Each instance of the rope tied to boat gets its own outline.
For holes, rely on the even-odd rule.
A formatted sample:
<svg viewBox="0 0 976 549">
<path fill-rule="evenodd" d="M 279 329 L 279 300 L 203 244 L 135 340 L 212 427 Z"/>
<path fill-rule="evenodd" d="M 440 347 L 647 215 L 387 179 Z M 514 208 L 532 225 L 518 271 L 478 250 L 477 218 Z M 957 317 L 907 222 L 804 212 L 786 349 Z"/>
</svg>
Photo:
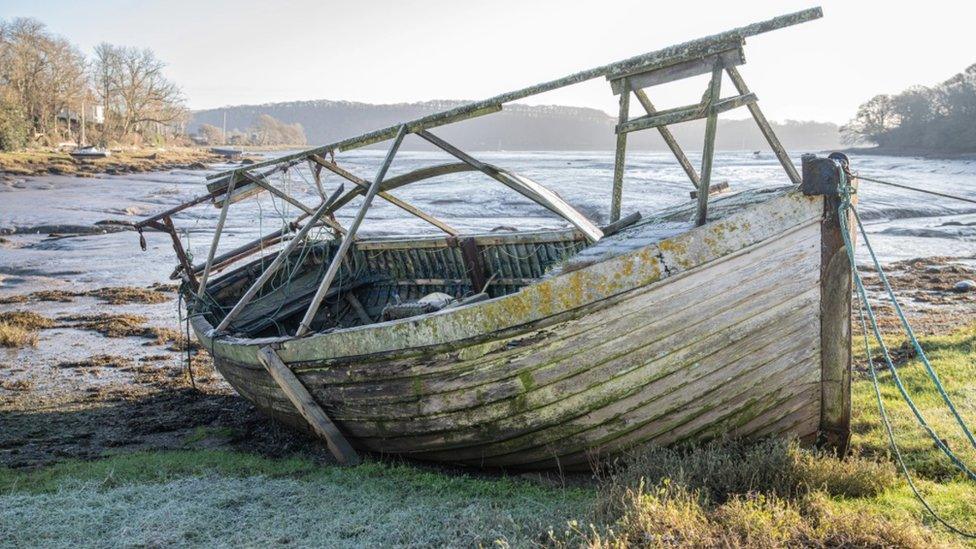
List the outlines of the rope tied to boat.
<svg viewBox="0 0 976 549">
<path fill-rule="evenodd" d="M 896 313 L 907 337 L 922 363 L 927 374 L 968 440 L 976 449 L 976 440 L 936 373 L 913 331 L 898 301 L 873 248 L 852 200 L 857 190 L 851 185 L 846 165 L 838 162 L 841 184 L 839 188 L 841 200 L 838 209 L 841 230 L 850 264 L 858 302 L 858 310 L 867 360 L 881 419 L 894 457 L 913 494 L 932 517 L 952 532 L 967 538 L 976 539 L 976 533 L 965 531 L 953 525 L 935 511 L 919 490 L 913 479 L 895 439 L 895 435 L 884 402 L 868 336 L 869 325 L 897 389 L 911 410 L 917 422 L 932 439 L 935 444 L 959 470 L 972 480 L 976 481 L 976 475 L 948 446 L 929 424 L 907 391 L 903 383 L 879 328 L 876 315 L 869 301 L 864 283 L 856 264 L 849 220 L 853 218 L 888 298 Z M 876 180 L 859 177 L 871 181 Z"/>
</svg>

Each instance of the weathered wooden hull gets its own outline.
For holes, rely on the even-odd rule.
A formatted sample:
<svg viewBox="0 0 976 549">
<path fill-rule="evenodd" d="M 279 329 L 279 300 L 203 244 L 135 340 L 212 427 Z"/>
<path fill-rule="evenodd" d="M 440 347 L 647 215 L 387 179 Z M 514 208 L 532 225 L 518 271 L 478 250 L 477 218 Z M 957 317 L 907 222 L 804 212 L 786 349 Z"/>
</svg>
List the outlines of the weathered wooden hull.
<svg viewBox="0 0 976 549">
<path fill-rule="evenodd" d="M 257 349 L 270 344 L 357 448 L 480 466 L 527 468 L 586 468 L 592 461 L 643 443 L 667 444 L 724 435 L 747 437 L 790 434 L 810 441 L 825 430 L 846 430 L 844 375 L 848 357 L 824 351 L 822 322 L 838 322 L 844 307 L 842 292 L 824 291 L 825 199 L 792 192 L 667 240 L 549 278 L 501 298 L 423 317 L 358 327 L 296 339 L 209 339 L 211 325 L 201 316 L 193 320 L 198 337 L 213 351 L 216 368 L 239 393 L 267 413 L 300 429 L 308 426 L 257 359 Z M 833 329 L 838 338 L 849 338 L 849 330 Z"/>
</svg>

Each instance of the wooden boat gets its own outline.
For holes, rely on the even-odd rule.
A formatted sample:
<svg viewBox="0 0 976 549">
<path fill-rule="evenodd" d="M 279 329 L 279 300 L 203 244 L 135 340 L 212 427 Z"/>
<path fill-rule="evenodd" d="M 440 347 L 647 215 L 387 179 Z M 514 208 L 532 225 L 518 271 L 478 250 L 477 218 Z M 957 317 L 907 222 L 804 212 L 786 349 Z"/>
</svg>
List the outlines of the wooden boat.
<svg viewBox="0 0 976 549">
<path fill-rule="evenodd" d="M 235 159 L 240 158 L 243 154 L 243 150 L 234 148 L 210 147 L 210 152 L 229 159 Z"/>
<path fill-rule="evenodd" d="M 111 156 L 111 152 L 106 149 L 93 146 L 86 146 L 77 148 L 70 152 L 69 155 L 75 158 L 82 159 L 92 159 L 105 158 Z"/>
<path fill-rule="evenodd" d="M 794 436 L 843 451 L 850 431 L 850 271 L 836 214 L 840 161 L 805 157 L 802 180 L 736 71 L 743 37 L 821 16 L 818 8 L 745 27 L 421 119 L 212 177 L 207 194 L 137 224 L 169 233 L 176 248 L 194 334 L 213 355 L 215 367 L 242 396 L 273 417 L 323 437 L 341 462 L 355 463 L 357 449 L 477 466 L 578 469 L 642 443 L 664 444 L 722 436 Z M 606 76 L 624 104 L 633 91 L 649 114 L 632 120 L 622 107 L 610 224 L 599 228 L 554 193 L 531 180 L 477 160 L 428 132 L 431 127 L 499 110 L 502 103 L 597 76 Z M 464 171 L 480 171 L 560 215 L 571 227 L 563 230 L 459 235 L 450 225 L 388 194 L 402 185 Z M 747 105 L 789 176 L 784 187 L 716 196 L 710 181 L 715 121 L 721 105 Z M 620 193 L 627 131 L 657 127 L 697 189 L 692 203 L 652 214 L 621 217 Z M 232 203 L 264 190 L 301 207 L 305 213 L 290 230 L 280 231 L 221 255 L 215 254 L 226 212 Z M 444 231 L 446 236 L 356 238 L 363 217 L 377 195 Z M 200 265 L 189 264 L 170 218 L 183 208 L 209 201 L 222 208 L 209 257 Z M 324 168 L 355 184 L 352 190 L 322 196 L 315 210 L 284 193 L 266 179 L 307 161 L 321 189 L 320 172 Z M 675 78 L 711 72 L 708 104 L 655 112 L 642 88 Z M 384 178 L 404 134 L 416 134 L 462 161 Z M 346 171 L 325 156 L 389 138 L 394 142 L 372 183 Z M 695 112 L 708 119 L 702 172 L 699 176 L 665 128 Z M 361 195 L 366 196 L 352 224 L 342 227 L 326 215 Z M 253 253 L 287 241 L 282 250 L 211 279 L 210 275 Z M 715 83 L 725 69 L 736 83 L 738 98 L 720 99 Z M 335 238 L 314 241 L 307 236 L 314 225 L 334 232 Z"/>
</svg>

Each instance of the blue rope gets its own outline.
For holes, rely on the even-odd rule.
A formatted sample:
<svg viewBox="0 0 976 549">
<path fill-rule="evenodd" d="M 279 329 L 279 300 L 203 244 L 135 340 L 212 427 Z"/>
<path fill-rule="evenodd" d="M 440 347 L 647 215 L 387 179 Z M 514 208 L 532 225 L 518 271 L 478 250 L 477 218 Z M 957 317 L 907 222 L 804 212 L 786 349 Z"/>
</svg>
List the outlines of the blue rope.
<svg viewBox="0 0 976 549">
<path fill-rule="evenodd" d="M 976 534 L 964 531 L 950 524 L 934 510 L 917 488 L 895 440 L 893 429 L 884 404 L 867 334 L 866 310 L 874 336 L 880 347 L 885 361 L 897 388 L 916 418 L 919 424 L 929 435 L 938 448 L 952 461 L 955 466 L 972 480 L 976 480 L 976 476 L 948 447 L 928 423 L 908 393 L 895 366 L 878 326 L 876 317 L 868 299 L 864 284 L 856 265 L 848 218 L 849 213 L 853 215 L 873 262 L 910 341 L 924 364 L 928 374 L 969 440 L 976 448 L 976 442 L 927 358 L 899 304 L 871 245 L 857 211 L 852 205 L 851 198 L 855 191 L 848 183 L 845 172 L 841 169 L 841 202 L 838 211 L 842 232 L 856 287 L 862 331 L 869 367 L 881 418 L 897 462 L 913 493 L 927 511 L 940 523 L 953 532 L 962 536 L 976 539 Z"/>
</svg>

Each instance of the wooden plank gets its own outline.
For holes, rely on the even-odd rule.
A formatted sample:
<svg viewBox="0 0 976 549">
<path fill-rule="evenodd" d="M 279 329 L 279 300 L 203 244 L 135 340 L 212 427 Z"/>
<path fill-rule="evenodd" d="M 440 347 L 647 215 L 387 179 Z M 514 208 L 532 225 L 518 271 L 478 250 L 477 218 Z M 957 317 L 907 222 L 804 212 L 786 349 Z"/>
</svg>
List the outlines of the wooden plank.
<svg viewBox="0 0 976 549">
<path fill-rule="evenodd" d="M 713 70 L 707 98 L 709 105 L 705 131 L 705 141 L 702 156 L 702 165 L 699 189 L 711 189 L 710 184 L 714 155 L 718 113 L 717 104 L 720 98 L 722 75 L 722 67 L 717 63 Z M 697 198 L 696 224 L 700 226 L 705 224 L 707 220 L 707 211 L 709 192 L 700 192 Z"/>
<path fill-rule="evenodd" d="M 458 231 L 446 223 L 428 214 L 408 203 L 384 191 L 379 191 L 377 196 L 411 214 L 424 220 L 452 236 L 459 235 Z M 329 162 L 323 158 L 317 155 L 311 155 L 309 160 L 316 164 L 320 170 L 323 167 L 344 178 L 352 182 L 364 190 L 368 190 L 370 186 L 369 182 L 342 168 L 333 162 Z"/>
<path fill-rule="evenodd" d="M 715 53 L 701 57 L 697 57 L 665 66 L 652 68 L 639 73 L 632 73 L 621 76 L 610 75 L 611 89 L 615 95 L 619 95 L 626 89 L 641 89 L 673 81 L 710 73 L 715 63 L 719 63 L 724 68 L 740 65 L 745 62 L 744 55 L 741 45 L 741 40 L 736 40 L 726 44 L 718 44 Z M 629 87 L 625 81 L 629 79 Z M 729 45 L 734 47 L 726 49 Z"/>
<path fill-rule="evenodd" d="M 716 98 L 710 105 L 702 104 L 691 105 L 663 111 L 659 111 L 652 115 L 643 116 L 618 125 L 615 130 L 618 134 L 641 130 L 691 121 L 708 117 L 710 112 L 720 113 L 754 103 L 758 100 L 755 94 L 750 93 L 722 99 Z"/>
<path fill-rule="evenodd" d="M 790 178 L 794 185 L 800 185 L 801 179 L 792 161 L 756 102 L 750 102 L 748 107 L 761 132 Z M 746 84 L 738 71 L 735 67 L 728 67 L 726 71 L 737 90 L 739 94 L 749 94 L 750 92 Z"/>
<path fill-rule="evenodd" d="M 626 150 L 627 137 L 626 132 L 617 132 L 616 137 L 610 216 L 609 221 L 613 223 L 619 220 L 621 215 L 623 179 L 625 170 Z M 618 128 L 626 125 L 629 119 L 629 93 L 624 93 L 619 96 Z M 624 82 L 626 86 L 626 78 Z"/>
<path fill-rule="evenodd" d="M 351 466 L 358 465 L 361 461 L 358 455 L 333 422 L 291 370 L 283 363 L 275 351 L 270 347 L 262 347 L 258 353 L 258 357 L 268 372 L 291 402 L 317 435 L 325 439 L 329 449 L 340 464 Z"/>
<path fill-rule="evenodd" d="M 366 194 L 362 205 L 335 253 L 316 293 L 313 297 L 296 333 L 296 337 L 301 337 L 310 331 L 311 323 L 328 291 L 351 244 L 386 174 L 407 131 L 407 126 L 401 126 L 396 138 L 390 148 L 374 180 Z"/>
<path fill-rule="evenodd" d="M 308 221 L 289 243 L 281 250 L 272 262 L 261 274 L 242 296 L 231 310 L 221 321 L 215 331 L 219 333 L 223 332 L 243 310 L 256 294 L 277 271 L 295 248 L 304 240 L 311 228 L 315 226 L 320 219 L 339 195 L 343 189 L 341 185 L 329 199 L 322 203 L 317 210 L 313 212 Z"/>
<path fill-rule="evenodd" d="M 665 124 L 657 128 L 662 138 L 668 146 L 691 181 L 693 186 L 697 189 L 700 181 L 698 174 L 685 154 L 670 130 Z M 640 89 L 634 90 L 635 95 L 648 115 L 654 115 L 657 111 L 644 90 Z"/>
</svg>

